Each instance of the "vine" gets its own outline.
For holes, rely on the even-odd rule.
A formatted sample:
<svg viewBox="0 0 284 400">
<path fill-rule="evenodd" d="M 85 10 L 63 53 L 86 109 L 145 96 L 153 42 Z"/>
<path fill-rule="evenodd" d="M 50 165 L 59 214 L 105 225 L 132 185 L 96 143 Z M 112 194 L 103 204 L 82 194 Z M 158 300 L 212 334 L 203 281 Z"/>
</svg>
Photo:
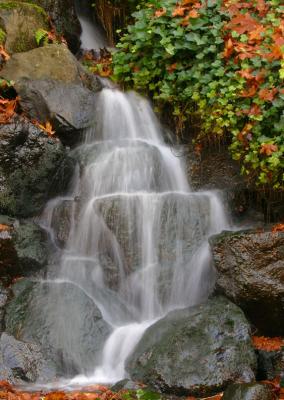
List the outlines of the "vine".
<svg viewBox="0 0 284 400">
<path fill-rule="evenodd" d="M 134 14 L 135 23 L 129 27 L 118 45 L 119 51 L 113 54 L 114 77 L 126 85 L 151 94 L 156 101 L 173 105 L 174 115 L 186 119 L 189 114 L 197 111 L 201 124 L 198 141 L 205 137 L 230 135 L 230 148 L 233 158 L 242 161 L 242 172 L 256 180 L 257 184 L 267 184 L 277 189 L 284 189 L 284 30 L 284 8 L 281 4 L 281 0 L 184 0 L 178 3 L 174 0 L 153 0 Z"/>
</svg>

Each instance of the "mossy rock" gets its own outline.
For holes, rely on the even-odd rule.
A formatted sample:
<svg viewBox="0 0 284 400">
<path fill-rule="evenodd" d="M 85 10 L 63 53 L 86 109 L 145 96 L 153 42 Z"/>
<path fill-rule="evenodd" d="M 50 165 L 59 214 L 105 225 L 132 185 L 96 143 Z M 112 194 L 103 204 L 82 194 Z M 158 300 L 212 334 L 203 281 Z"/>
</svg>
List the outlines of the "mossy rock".
<svg viewBox="0 0 284 400">
<path fill-rule="evenodd" d="M 67 41 L 70 49 L 74 53 L 79 50 L 80 45 L 80 41 L 81 27 L 77 15 L 75 8 L 75 0 L 17 0 L 20 2 L 26 3 L 26 2 L 45 10 L 47 14 L 51 17 L 55 25 L 57 31 L 59 35 L 63 35 Z"/>
<path fill-rule="evenodd" d="M 35 36 L 36 30 L 43 29 L 48 30 L 49 28 L 47 13 L 40 6 L 24 2 L 12 2 L 0 0 L 0 40 L 5 41 L 5 46 L 8 53 L 18 53 L 27 51 L 37 47 Z"/>
</svg>

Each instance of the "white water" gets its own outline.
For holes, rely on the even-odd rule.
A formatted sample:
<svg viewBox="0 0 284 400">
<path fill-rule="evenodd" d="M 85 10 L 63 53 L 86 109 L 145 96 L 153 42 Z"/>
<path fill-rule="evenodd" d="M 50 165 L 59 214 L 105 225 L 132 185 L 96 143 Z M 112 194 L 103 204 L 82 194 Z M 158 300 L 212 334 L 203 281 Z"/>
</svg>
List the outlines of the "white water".
<svg viewBox="0 0 284 400">
<path fill-rule="evenodd" d="M 81 25 L 82 31 L 80 39 L 81 41 L 81 48 L 85 50 L 96 50 L 107 47 L 107 42 L 105 38 L 101 32 L 94 24 L 91 14 L 91 9 L 89 14 L 83 11 L 84 9 L 88 10 L 87 4 L 85 7 L 81 7 L 80 4 L 76 4 L 77 15 Z M 80 3 L 80 0 L 78 0 L 77 3 Z"/>
<path fill-rule="evenodd" d="M 66 204 L 70 217 L 69 234 L 55 278 L 58 281 L 72 282 L 86 293 L 99 306 L 104 318 L 112 327 L 112 333 L 106 340 L 100 359 L 94 359 L 93 369 L 72 379 L 72 383 L 81 384 L 115 382 L 125 377 L 125 362 L 148 327 L 171 310 L 196 304 L 206 299 L 214 283 L 214 272 L 211 267 L 208 237 L 227 228 L 228 224 L 220 198 L 216 192 L 192 192 L 187 180 L 182 160 L 174 155 L 170 148 L 164 143 L 162 129 L 148 102 L 133 92 L 125 93 L 106 87 L 99 95 L 95 112 L 96 125 L 86 133 L 86 140 L 76 151 L 82 169 L 75 174 L 72 192 L 69 197 L 55 199 L 47 205 L 42 222 L 55 242 L 61 222 L 55 217 L 62 204 Z M 49 314 L 48 318 L 60 318 L 57 331 L 53 333 L 61 347 L 66 343 L 78 343 L 76 325 L 71 329 L 63 329 L 64 318 L 73 311 L 57 307 L 63 312 L 61 316 Z M 69 357 L 76 357 L 77 350 L 65 347 Z M 84 370 L 84 358 L 81 353 L 80 360 L 73 360 Z M 60 291 L 57 302 L 60 306 Z"/>
</svg>

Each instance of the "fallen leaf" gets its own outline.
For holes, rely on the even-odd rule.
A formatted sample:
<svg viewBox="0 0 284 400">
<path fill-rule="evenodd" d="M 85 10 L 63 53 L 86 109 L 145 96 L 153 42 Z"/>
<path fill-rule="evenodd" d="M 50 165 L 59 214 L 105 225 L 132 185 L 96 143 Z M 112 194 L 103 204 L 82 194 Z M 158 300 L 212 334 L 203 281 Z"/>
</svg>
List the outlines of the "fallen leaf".
<svg viewBox="0 0 284 400">
<path fill-rule="evenodd" d="M 280 337 L 275 337 L 273 338 L 261 336 L 253 336 L 252 339 L 253 345 L 256 349 L 268 351 L 273 351 L 280 350 L 284 345 L 284 338 Z M 284 231 L 284 224 L 280 224 L 278 225 L 282 225 Z"/>
</svg>

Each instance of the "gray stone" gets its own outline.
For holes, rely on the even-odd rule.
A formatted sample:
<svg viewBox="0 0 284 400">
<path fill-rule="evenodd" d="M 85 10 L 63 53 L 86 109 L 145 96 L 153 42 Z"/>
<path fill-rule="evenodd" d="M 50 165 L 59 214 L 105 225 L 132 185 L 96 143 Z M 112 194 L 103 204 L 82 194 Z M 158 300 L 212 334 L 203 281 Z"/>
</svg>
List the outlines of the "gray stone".
<svg viewBox="0 0 284 400">
<path fill-rule="evenodd" d="M 10 58 L 1 71 L 1 76 L 6 79 L 13 80 L 16 84 L 21 78 L 26 78 L 32 80 L 42 80 L 49 79 L 68 84 L 76 84 L 84 86 L 95 91 L 100 89 L 101 85 L 95 76 L 88 73 L 75 57 L 68 49 L 65 45 L 51 44 L 22 53 L 15 54 Z"/>
<path fill-rule="evenodd" d="M 271 233 L 271 226 L 265 231 L 254 230 L 235 232 L 224 232 L 219 235 L 213 236 L 210 240 L 213 256 L 214 264 L 218 274 L 216 287 L 218 292 L 224 294 L 243 309 L 248 317 L 257 328 L 263 333 L 269 335 L 284 335 L 284 232 Z"/>
<path fill-rule="evenodd" d="M 127 360 L 126 367 L 131 379 L 144 383 L 162 392 L 170 393 L 178 395 L 187 395 L 204 396 L 213 394 L 221 390 L 229 384 L 237 381 L 250 382 L 254 380 L 254 372 L 256 368 L 256 357 L 251 342 L 249 325 L 240 309 L 229 301 L 221 297 L 210 300 L 204 304 L 186 309 L 173 311 L 164 318 L 148 328 L 132 354 Z"/>
<path fill-rule="evenodd" d="M 256 352 L 258 360 L 257 380 L 272 380 L 284 373 L 284 346 L 282 349 L 273 351 L 257 350 Z"/>
<path fill-rule="evenodd" d="M 0 126 L 0 213 L 12 216 L 24 217 L 28 217 L 36 215 L 40 212 L 48 199 L 61 192 L 66 190 L 68 184 L 73 171 L 73 161 L 69 158 L 66 150 L 60 142 L 59 139 L 48 137 L 47 133 L 35 126 L 25 119 L 20 117 L 16 117 L 8 124 Z"/>
<path fill-rule="evenodd" d="M 101 354 L 102 346 L 111 330 L 109 325 L 103 319 L 100 311 L 92 299 L 82 290 L 72 283 L 34 282 L 23 279 L 13 286 L 14 297 L 6 308 L 6 331 L 13 335 L 18 339 L 39 345 L 44 354 L 48 354 L 57 367 L 57 374 L 72 375 L 92 371 L 96 360 Z"/>
<path fill-rule="evenodd" d="M 271 389 L 268 385 L 257 383 L 250 384 L 236 384 L 230 385 L 225 391 L 222 400 L 275 400 L 275 396 Z"/>
<path fill-rule="evenodd" d="M 4 380 L 14 384 L 29 382 L 42 381 L 47 381 L 55 377 L 55 370 L 51 363 L 45 360 L 43 355 L 37 345 L 16 340 L 13 336 L 11 336 L 3 332 L 0 339 L 0 380 Z"/>
<path fill-rule="evenodd" d="M 13 278 L 24 275 L 28 275 L 43 268 L 47 264 L 48 254 L 46 243 L 46 233 L 38 226 L 32 222 L 27 222 L 17 223 L 15 220 L 14 223 L 10 225 L 6 225 L 6 230 L 1 230 L 0 235 L 0 279 L 7 284 L 9 284 Z"/>
<path fill-rule="evenodd" d="M 21 79 L 16 83 L 15 88 L 20 97 L 20 101 L 21 107 L 25 113 L 30 119 L 34 119 L 42 123 L 50 121 L 58 136 L 64 141 L 68 141 L 68 134 L 77 132 L 75 139 L 80 139 L 79 133 L 94 124 L 94 112 L 96 101 L 96 95 L 91 91 L 78 84 L 65 83 L 52 80 L 39 80 Z M 69 144 L 73 140 L 69 140 Z"/>
</svg>

